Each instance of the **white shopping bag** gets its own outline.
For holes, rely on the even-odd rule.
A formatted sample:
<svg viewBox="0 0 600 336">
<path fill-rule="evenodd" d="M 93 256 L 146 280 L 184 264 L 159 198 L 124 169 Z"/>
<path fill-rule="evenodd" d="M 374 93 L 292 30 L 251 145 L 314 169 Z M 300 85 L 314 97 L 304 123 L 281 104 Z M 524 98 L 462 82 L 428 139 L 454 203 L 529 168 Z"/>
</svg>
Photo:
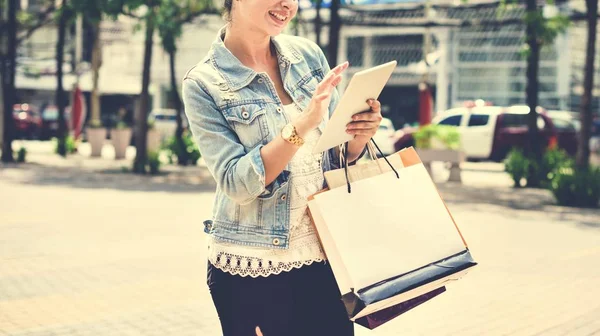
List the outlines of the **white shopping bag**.
<svg viewBox="0 0 600 336">
<path fill-rule="evenodd" d="M 344 299 L 350 319 L 355 320 L 396 304 L 409 300 L 441 287 L 449 281 L 457 279 L 476 264 L 471 257 L 466 244 L 438 192 L 434 183 L 412 147 L 387 157 L 396 172 L 389 168 L 373 172 L 372 164 L 380 166 L 383 159 L 369 163 L 370 167 L 358 165 L 348 167 L 348 174 L 342 169 L 325 173 L 330 189 L 313 195 L 309 200 L 310 212 Z M 340 176 L 347 176 L 351 185 L 351 193 L 345 182 Z"/>
</svg>

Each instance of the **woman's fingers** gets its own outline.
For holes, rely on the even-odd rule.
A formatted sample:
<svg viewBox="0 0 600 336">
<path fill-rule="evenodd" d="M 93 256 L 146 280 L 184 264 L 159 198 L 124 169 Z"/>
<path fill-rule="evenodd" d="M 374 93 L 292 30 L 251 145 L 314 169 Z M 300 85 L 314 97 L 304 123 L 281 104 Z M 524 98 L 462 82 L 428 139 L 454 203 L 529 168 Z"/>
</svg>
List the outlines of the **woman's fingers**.
<svg viewBox="0 0 600 336">
<path fill-rule="evenodd" d="M 354 122 L 350 123 L 347 127 L 347 129 L 352 130 L 363 130 L 374 129 L 378 128 L 379 124 L 378 122 L 374 121 L 369 121 L 365 122 Z"/>
<path fill-rule="evenodd" d="M 340 75 L 343 71 L 347 69 L 349 65 L 349 61 L 348 63 L 347 61 L 337 66 L 330 71 L 332 71 L 338 75 Z"/>
<path fill-rule="evenodd" d="M 319 94 L 326 91 L 330 91 L 332 89 L 340 83 L 342 78 L 341 74 L 348 68 L 349 64 L 348 62 L 344 62 L 333 69 L 327 74 L 319 84 L 315 93 Z"/>
</svg>

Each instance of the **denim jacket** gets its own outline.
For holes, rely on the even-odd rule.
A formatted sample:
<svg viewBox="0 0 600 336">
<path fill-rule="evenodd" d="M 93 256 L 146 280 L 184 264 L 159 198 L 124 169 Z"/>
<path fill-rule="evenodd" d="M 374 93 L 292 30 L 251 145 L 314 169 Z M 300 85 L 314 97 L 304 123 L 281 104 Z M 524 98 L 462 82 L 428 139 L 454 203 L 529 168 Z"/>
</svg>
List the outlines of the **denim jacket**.
<svg viewBox="0 0 600 336">
<path fill-rule="evenodd" d="M 205 231 L 220 241 L 250 246 L 283 249 L 288 248 L 290 219 L 289 202 L 289 164 L 272 184 L 265 185 L 265 168 L 260 155 L 261 148 L 280 134 L 281 130 L 289 121 L 283 111 L 283 105 L 276 92 L 274 85 L 266 73 L 258 73 L 244 65 L 224 46 L 222 29 L 206 57 L 184 76 L 182 93 L 186 113 L 192 133 L 199 146 L 200 151 L 217 185 L 212 220 L 205 222 Z M 306 110 L 318 83 L 331 70 L 322 51 L 315 43 L 303 38 L 282 34 L 271 39 L 276 49 L 280 72 L 285 90 L 297 105 Z M 321 161 L 323 171 L 339 168 L 339 160 L 336 156 L 334 148 L 324 153 Z M 338 103 L 340 96 L 334 91 L 329 108 L 329 117 Z M 326 117 L 318 127 L 322 131 L 328 121 Z"/>
</svg>

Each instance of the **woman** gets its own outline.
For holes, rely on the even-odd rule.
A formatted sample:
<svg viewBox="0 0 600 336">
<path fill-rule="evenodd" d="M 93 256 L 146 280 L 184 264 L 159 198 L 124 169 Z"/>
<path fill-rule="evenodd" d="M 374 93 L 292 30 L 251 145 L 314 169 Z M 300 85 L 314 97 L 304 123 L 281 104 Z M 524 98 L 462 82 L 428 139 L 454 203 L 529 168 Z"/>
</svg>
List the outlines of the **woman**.
<svg viewBox="0 0 600 336">
<path fill-rule="evenodd" d="M 225 15 L 228 23 L 219 33 L 206 58 L 186 74 L 183 85 L 183 96 L 190 127 L 210 171 L 217 183 L 212 221 L 205 222 L 205 230 L 209 235 L 208 285 L 225 335 L 333 335 L 340 336 L 353 335 L 353 326 L 340 299 L 340 294 L 307 210 L 306 198 L 324 187 L 323 172 L 339 167 L 337 148 L 315 156 L 312 150 L 338 100 L 336 88 L 349 64 L 343 63 L 331 71 L 319 46 L 305 39 L 280 34 L 296 14 L 299 3 L 293 0 L 225 0 Z M 356 160 L 378 128 L 381 118 L 379 101 L 369 100 L 370 110 L 356 115 L 346 131 L 355 136 L 348 146 L 348 161 Z"/>
</svg>

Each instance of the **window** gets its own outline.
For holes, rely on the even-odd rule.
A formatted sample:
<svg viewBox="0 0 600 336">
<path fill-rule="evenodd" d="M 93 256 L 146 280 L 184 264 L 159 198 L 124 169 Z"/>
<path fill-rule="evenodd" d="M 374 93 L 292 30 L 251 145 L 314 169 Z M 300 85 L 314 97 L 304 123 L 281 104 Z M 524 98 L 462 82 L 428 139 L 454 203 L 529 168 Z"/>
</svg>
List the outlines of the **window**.
<svg viewBox="0 0 600 336">
<path fill-rule="evenodd" d="M 528 127 L 528 122 L 529 114 L 516 114 L 506 113 L 502 117 L 501 127 Z M 545 128 L 547 125 L 543 117 L 538 115 L 537 125 L 540 130 Z"/>
<path fill-rule="evenodd" d="M 575 131 L 575 127 L 573 123 L 572 123 L 567 120 L 559 118 L 553 118 L 552 121 L 554 125 L 557 130 L 571 131 Z"/>
<path fill-rule="evenodd" d="M 365 49 L 364 41 L 364 37 L 360 36 L 347 37 L 347 59 L 352 67 L 360 67 L 364 66 L 364 54 L 363 50 Z"/>
<path fill-rule="evenodd" d="M 455 116 L 451 116 L 444 119 L 439 122 L 440 125 L 459 126 L 461 122 L 462 116 L 460 115 L 453 115 Z"/>
<path fill-rule="evenodd" d="M 513 114 L 507 113 L 502 116 L 502 127 L 520 127 L 527 126 L 527 114 Z"/>
<path fill-rule="evenodd" d="M 489 119 L 489 115 L 481 114 L 474 114 L 470 115 L 468 126 L 470 127 L 475 126 L 484 126 L 488 124 Z"/>
</svg>

